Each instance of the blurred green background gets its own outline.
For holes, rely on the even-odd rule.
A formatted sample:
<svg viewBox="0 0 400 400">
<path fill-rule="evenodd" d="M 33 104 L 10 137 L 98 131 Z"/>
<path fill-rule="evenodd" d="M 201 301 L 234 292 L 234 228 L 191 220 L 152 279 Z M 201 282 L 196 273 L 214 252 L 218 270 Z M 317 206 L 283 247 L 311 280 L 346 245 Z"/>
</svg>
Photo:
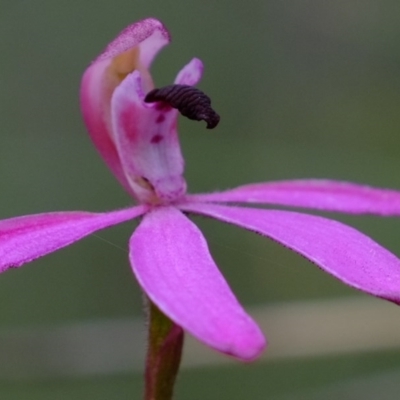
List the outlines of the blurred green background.
<svg viewBox="0 0 400 400">
<path fill-rule="evenodd" d="M 345 180 L 400 189 L 400 111 L 400 3 L 396 0 L 340 0 L 334 1 L 260 0 L 176 1 L 89 0 L 0 0 L 0 111 L 1 133 L 0 160 L 0 217 L 59 210 L 103 211 L 128 206 L 131 201 L 101 161 L 86 133 L 80 115 L 78 94 L 81 76 L 87 65 L 122 28 L 134 21 L 152 15 L 167 24 L 174 42 L 157 57 L 151 71 L 159 87 L 170 83 L 179 69 L 195 55 L 203 60 L 206 69 L 200 86 L 211 98 L 222 119 L 217 131 L 206 132 L 204 125 L 181 119 L 180 132 L 186 163 L 186 176 L 191 192 L 223 189 L 248 182 L 313 177 Z M 126 242 L 135 224 L 130 223 L 102 232 L 21 269 L 10 271 L 0 277 L 0 331 L 17 328 L 28 332 L 32 329 L 113 318 L 142 318 L 142 298 L 127 261 Z M 208 366 L 182 371 L 177 388 L 177 399 L 362 399 L 374 387 L 397 399 L 400 365 L 400 350 L 283 361 L 265 361 L 249 365 Z M 247 307 L 357 295 L 304 260 L 266 239 L 216 222 L 199 220 L 216 260 L 239 298 Z M 9 379 L 0 376 L 0 399 L 141 399 L 141 372 L 106 375 Z M 400 256 L 400 225 L 397 219 L 333 216 L 362 230 Z M 0 354 L 0 363 L 5 366 L 11 361 Z"/>
</svg>

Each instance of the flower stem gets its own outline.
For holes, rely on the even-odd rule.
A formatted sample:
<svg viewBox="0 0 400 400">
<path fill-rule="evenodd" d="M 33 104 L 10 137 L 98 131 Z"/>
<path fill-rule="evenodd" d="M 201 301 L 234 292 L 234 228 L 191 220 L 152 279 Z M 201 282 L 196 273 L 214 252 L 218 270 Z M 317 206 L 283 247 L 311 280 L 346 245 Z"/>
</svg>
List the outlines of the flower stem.
<svg viewBox="0 0 400 400">
<path fill-rule="evenodd" d="M 162 313 L 154 304 L 150 302 L 149 319 L 148 349 L 147 353 L 145 377 L 145 400 L 171 400 L 173 395 L 173 390 L 175 381 L 179 368 L 182 352 L 184 336 L 183 330 Z"/>
</svg>

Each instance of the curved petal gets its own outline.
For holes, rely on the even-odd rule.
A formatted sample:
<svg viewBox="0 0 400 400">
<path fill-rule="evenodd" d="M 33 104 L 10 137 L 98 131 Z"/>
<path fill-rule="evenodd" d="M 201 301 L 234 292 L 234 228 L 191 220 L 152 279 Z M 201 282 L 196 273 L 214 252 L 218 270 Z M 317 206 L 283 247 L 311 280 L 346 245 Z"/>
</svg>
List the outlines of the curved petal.
<svg viewBox="0 0 400 400">
<path fill-rule="evenodd" d="M 229 288 L 210 255 L 207 244 L 199 229 L 178 210 L 173 208 L 158 208 L 147 214 L 133 235 L 130 242 L 130 258 L 133 270 L 140 284 L 151 300 L 169 317 L 204 343 L 220 351 L 244 360 L 250 360 L 258 356 L 264 347 L 265 340 L 257 325 L 244 311 Z"/>
<path fill-rule="evenodd" d="M 201 60 L 197 58 L 193 58 L 188 64 L 183 67 L 176 77 L 174 83 L 184 85 L 195 86 L 200 80 L 202 76 L 203 72 L 203 64 Z"/>
<path fill-rule="evenodd" d="M 170 42 L 170 35 L 167 29 L 159 20 L 152 18 L 147 18 L 128 26 L 123 30 L 119 34 L 113 41 L 109 43 L 103 53 L 99 55 L 95 61 L 97 63 L 106 60 L 114 59 L 116 57 L 137 46 L 139 46 L 140 54 L 140 60 L 143 65 L 148 68 L 156 54 L 158 53 L 160 49 Z"/>
<path fill-rule="evenodd" d="M 146 206 L 138 206 L 127 209 L 105 213 L 73 212 L 62 212 L 38 214 L 8 219 L 0 221 L 0 272 L 3 272 L 9 268 L 16 267 L 52 252 L 68 245 L 98 230 L 133 219 L 143 214 L 146 210 Z"/>
<path fill-rule="evenodd" d="M 213 202 L 231 202 L 260 203 L 307 208 L 358 214 L 400 215 L 400 191 L 376 188 L 346 182 L 323 180 L 294 180 L 262 183 L 245 185 L 226 191 L 188 196 L 190 201 Z"/>
<path fill-rule="evenodd" d="M 234 224 L 269 237 L 302 255 L 321 268 L 345 283 L 355 288 L 378 297 L 400 304 L 400 260 L 387 250 L 365 235 L 355 229 L 333 220 L 289 211 L 265 210 L 225 206 L 210 204 L 191 203 L 180 207 L 185 210 L 209 216 L 225 222 Z"/>
<path fill-rule="evenodd" d="M 84 120 L 92 140 L 108 166 L 127 190 L 132 194 L 130 187 L 124 175 L 117 151 L 110 135 L 111 124 L 110 117 L 110 101 L 114 90 L 128 74 L 135 70 L 141 71 L 144 84 L 148 91 L 152 86 L 151 77 L 147 70 L 158 51 L 171 40 L 167 30 L 161 22 L 153 18 L 149 18 L 138 22 L 129 26 L 124 30 L 109 44 L 105 50 L 86 70 L 81 83 L 81 107 Z"/>
<path fill-rule="evenodd" d="M 166 201 L 172 201 L 182 196 L 186 190 L 186 184 L 182 176 L 184 163 L 180 148 L 176 125 L 177 111 L 170 108 L 165 109 L 156 104 L 147 104 L 143 102 L 144 95 L 141 84 L 142 80 L 140 72 L 136 71 L 129 75 L 125 79 L 115 90 L 111 101 L 112 117 L 112 133 L 126 176 L 137 197 L 143 202 L 152 202 L 152 197 Z"/>
</svg>

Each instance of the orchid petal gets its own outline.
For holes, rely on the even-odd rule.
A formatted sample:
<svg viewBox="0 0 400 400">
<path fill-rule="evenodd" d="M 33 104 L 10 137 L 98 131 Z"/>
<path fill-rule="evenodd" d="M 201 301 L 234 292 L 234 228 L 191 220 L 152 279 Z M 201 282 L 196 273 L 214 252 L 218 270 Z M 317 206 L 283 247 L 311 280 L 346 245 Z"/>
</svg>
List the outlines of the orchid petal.
<svg viewBox="0 0 400 400">
<path fill-rule="evenodd" d="M 156 56 L 160 49 L 170 42 L 170 36 L 168 30 L 160 21 L 153 18 L 147 18 L 130 25 L 120 32 L 120 34 L 111 42 L 107 46 L 103 53 L 99 55 L 95 62 L 96 63 L 106 60 L 114 59 L 116 57 L 137 46 L 139 46 L 140 54 L 139 54 L 141 63 L 148 68 L 151 64 L 152 60 Z"/>
<path fill-rule="evenodd" d="M 271 238 L 302 255 L 324 270 L 350 286 L 375 296 L 400 304 L 400 260 L 387 250 L 365 235 L 352 228 L 341 223 L 318 216 L 314 216 L 287 211 L 265 210 L 207 204 L 191 203 L 180 207 L 181 209 L 212 217 L 222 221 L 240 226 Z"/>
<path fill-rule="evenodd" d="M 132 188 L 141 201 L 152 201 L 148 198 L 149 188 L 153 190 L 157 198 L 167 201 L 178 198 L 186 192 L 186 184 L 182 176 L 184 163 L 180 148 L 176 125 L 177 111 L 170 108 L 158 108 L 157 104 L 147 104 L 143 102 L 144 95 L 141 83 L 142 79 L 140 72 L 136 71 L 126 77 L 124 81 L 115 89 L 111 102 L 114 140 L 126 175 Z"/>
<path fill-rule="evenodd" d="M 190 201 L 219 202 L 232 202 L 259 203 L 308 208 L 329 211 L 335 211 L 348 213 L 359 214 L 400 215 L 400 191 L 375 188 L 346 182 L 323 180 L 296 180 L 292 181 L 286 181 L 252 184 L 242 186 L 226 191 L 188 196 Z"/>
<path fill-rule="evenodd" d="M 38 214 L 7 219 L 0 222 L 0 272 L 3 272 L 9 268 L 17 267 L 68 245 L 96 231 L 137 217 L 143 214 L 147 208 L 144 206 L 138 206 L 127 209 L 105 213 L 73 212 L 62 212 Z"/>
<path fill-rule="evenodd" d="M 209 252 L 207 244 L 200 230 L 177 209 L 164 207 L 153 210 L 146 215 L 132 237 L 130 243 L 130 259 L 133 270 L 140 284 L 151 300 L 169 317 L 201 341 L 218 350 L 244 360 L 250 360 L 258 356 L 264 347 L 265 340 L 257 325 L 245 312 L 236 299 L 214 262 Z"/>
<path fill-rule="evenodd" d="M 135 70 L 139 70 L 143 78 L 143 83 L 148 91 L 153 86 L 150 75 L 147 70 L 158 51 L 170 41 L 169 35 L 163 24 L 155 19 L 149 18 L 131 25 L 124 30 L 109 44 L 105 50 L 86 70 L 81 82 L 81 107 L 85 123 L 92 140 L 106 163 L 124 187 L 133 194 L 122 168 L 120 159 L 110 133 L 111 128 L 110 113 L 110 102 L 114 90 L 128 74 Z"/>
<path fill-rule="evenodd" d="M 203 64 L 200 59 L 194 58 L 188 64 L 184 66 L 178 74 L 174 82 L 176 84 L 194 86 L 199 82 L 202 76 L 203 72 Z"/>
</svg>

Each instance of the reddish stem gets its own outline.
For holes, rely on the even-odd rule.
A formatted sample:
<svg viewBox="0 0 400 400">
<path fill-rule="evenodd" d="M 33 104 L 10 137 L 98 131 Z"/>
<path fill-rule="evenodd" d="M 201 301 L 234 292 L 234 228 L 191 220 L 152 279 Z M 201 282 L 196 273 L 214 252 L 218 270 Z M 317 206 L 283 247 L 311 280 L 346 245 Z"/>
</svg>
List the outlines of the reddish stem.
<svg viewBox="0 0 400 400">
<path fill-rule="evenodd" d="M 175 324 L 158 309 L 155 305 L 150 302 L 150 309 L 148 345 L 145 376 L 145 400 L 170 400 L 172 399 L 175 380 L 178 373 L 182 352 L 184 338 L 184 334 L 182 328 Z"/>
</svg>

